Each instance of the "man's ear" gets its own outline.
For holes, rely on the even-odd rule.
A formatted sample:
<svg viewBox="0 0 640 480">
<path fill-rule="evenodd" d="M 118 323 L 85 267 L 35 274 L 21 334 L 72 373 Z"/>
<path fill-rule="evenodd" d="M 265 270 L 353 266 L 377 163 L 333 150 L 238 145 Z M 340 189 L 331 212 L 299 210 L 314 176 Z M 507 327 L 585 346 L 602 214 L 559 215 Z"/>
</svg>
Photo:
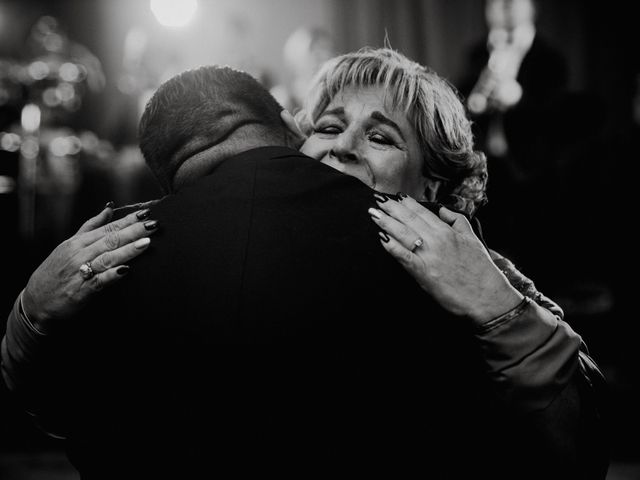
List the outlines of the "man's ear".
<svg viewBox="0 0 640 480">
<path fill-rule="evenodd" d="M 306 140 L 306 135 L 302 131 L 299 126 L 296 120 L 287 109 L 283 109 L 280 114 L 282 120 L 285 125 L 288 129 L 295 137 L 299 137 L 302 141 Z"/>
<path fill-rule="evenodd" d="M 300 128 L 298 123 L 294 117 L 286 109 L 281 111 L 280 116 L 287 129 L 285 133 L 286 141 L 285 139 L 287 145 L 298 150 L 301 148 L 307 137 Z"/>
</svg>

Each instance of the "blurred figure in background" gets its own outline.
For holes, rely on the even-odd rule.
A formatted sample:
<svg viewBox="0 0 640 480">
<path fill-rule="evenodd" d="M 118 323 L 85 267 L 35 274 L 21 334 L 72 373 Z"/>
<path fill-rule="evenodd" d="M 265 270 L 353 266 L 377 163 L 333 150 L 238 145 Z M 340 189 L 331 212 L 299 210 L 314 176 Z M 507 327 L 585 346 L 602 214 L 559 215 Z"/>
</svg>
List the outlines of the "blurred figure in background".
<svg viewBox="0 0 640 480">
<path fill-rule="evenodd" d="M 589 93 L 570 91 L 568 84 L 568 64 L 562 52 L 543 37 L 537 27 L 539 4 L 533 0 L 485 0 L 487 41 L 471 49 L 468 72 L 457 85 L 465 97 L 479 147 L 487 153 L 490 178 L 488 189 L 489 202 L 481 216 L 488 233 L 488 241 L 510 256 L 524 271 L 538 279 L 538 283 L 550 289 L 570 316 L 577 310 L 580 314 L 609 309 L 610 301 L 607 291 L 601 284 L 601 267 L 590 255 L 600 233 L 588 227 L 600 207 L 598 193 L 585 194 L 585 188 L 591 185 L 602 158 L 598 140 L 603 124 L 602 104 Z M 571 271 L 572 278 L 560 285 L 552 273 L 554 264 L 563 265 L 563 271 Z M 560 256 L 560 252 L 572 252 L 570 256 Z"/>
<path fill-rule="evenodd" d="M 461 88 L 467 96 L 467 106 L 479 125 L 478 132 L 486 153 L 494 157 L 504 158 L 510 154 L 510 144 L 504 123 L 512 111 L 539 103 L 548 104 L 566 89 L 568 74 L 566 61 L 562 54 L 547 42 L 536 30 L 537 8 L 535 0 L 485 0 L 485 17 L 488 30 L 486 44 L 477 45 L 471 53 L 468 77 L 462 83 Z"/>
<path fill-rule="evenodd" d="M 486 41 L 472 47 L 468 62 L 468 70 L 457 86 L 466 98 L 467 107 L 474 122 L 474 131 L 478 146 L 488 156 L 491 181 L 488 190 L 490 204 L 486 207 L 483 220 L 489 231 L 507 230 L 500 234 L 504 243 L 500 247 L 511 254 L 512 259 L 518 262 L 523 260 L 524 253 L 515 249 L 520 243 L 525 251 L 530 250 L 526 242 L 522 242 L 517 222 L 527 196 L 521 189 L 531 183 L 546 167 L 547 157 L 535 146 L 544 142 L 546 120 L 550 113 L 550 107 L 557 96 L 567 88 L 567 65 L 562 55 L 545 41 L 536 30 L 537 6 L 533 0 L 485 0 L 485 16 L 487 31 Z"/>
<path fill-rule="evenodd" d="M 270 90 L 271 93 L 285 109 L 295 114 L 301 107 L 312 79 L 319 68 L 325 61 L 335 56 L 336 51 L 333 39 L 326 30 L 315 27 L 300 27 L 289 36 L 283 48 L 283 56 L 285 67 L 284 80 L 281 84 L 273 86 Z"/>
</svg>

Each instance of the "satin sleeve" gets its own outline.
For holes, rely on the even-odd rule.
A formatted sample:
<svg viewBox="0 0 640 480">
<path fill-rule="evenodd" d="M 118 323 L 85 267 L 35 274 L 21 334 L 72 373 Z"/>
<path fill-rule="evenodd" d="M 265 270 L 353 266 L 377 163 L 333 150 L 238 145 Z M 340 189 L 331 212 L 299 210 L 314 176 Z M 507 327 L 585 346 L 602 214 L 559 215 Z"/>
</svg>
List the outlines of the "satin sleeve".
<svg viewBox="0 0 640 480">
<path fill-rule="evenodd" d="M 583 343 L 581 337 L 566 323 L 548 309 L 540 305 L 526 296 L 524 301 L 515 309 L 489 322 L 475 333 L 488 368 L 488 373 L 505 403 L 518 410 L 529 411 L 542 409 L 548 406 L 569 383 L 579 366 L 579 351 Z"/>
</svg>

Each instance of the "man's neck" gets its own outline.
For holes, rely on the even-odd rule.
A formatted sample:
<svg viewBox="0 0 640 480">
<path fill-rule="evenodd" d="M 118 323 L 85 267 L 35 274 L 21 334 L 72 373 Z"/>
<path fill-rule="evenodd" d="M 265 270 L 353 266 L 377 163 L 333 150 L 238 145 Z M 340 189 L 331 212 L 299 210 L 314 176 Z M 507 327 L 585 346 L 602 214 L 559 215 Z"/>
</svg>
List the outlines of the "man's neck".
<svg viewBox="0 0 640 480">
<path fill-rule="evenodd" d="M 257 148 L 270 147 L 292 148 L 282 142 L 254 141 L 249 141 L 241 145 L 237 143 L 230 143 L 224 142 L 205 149 L 185 159 L 175 175 L 173 181 L 173 191 L 178 191 L 182 188 L 213 172 L 216 168 L 224 162 L 240 154 Z"/>
</svg>

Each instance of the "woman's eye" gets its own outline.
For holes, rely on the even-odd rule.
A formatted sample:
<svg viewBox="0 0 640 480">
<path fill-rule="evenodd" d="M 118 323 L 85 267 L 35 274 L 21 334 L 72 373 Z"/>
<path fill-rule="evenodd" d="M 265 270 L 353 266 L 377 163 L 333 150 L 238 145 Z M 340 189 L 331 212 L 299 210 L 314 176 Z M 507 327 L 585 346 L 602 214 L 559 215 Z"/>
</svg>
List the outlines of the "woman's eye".
<svg viewBox="0 0 640 480">
<path fill-rule="evenodd" d="M 373 133 L 369 135 L 369 139 L 375 143 L 377 143 L 383 145 L 392 145 L 393 143 L 392 141 L 385 136 L 378 133 Z"/>
<path fill-rule="evenodd" d="M 314 128 L 314 133 L 327 134 L 333 135 L 338 134 L 342 131 L 341 130 L 340 127 L 333 125 L 327 125 L 325 126 L 319 126 Z"/>
</svg>

